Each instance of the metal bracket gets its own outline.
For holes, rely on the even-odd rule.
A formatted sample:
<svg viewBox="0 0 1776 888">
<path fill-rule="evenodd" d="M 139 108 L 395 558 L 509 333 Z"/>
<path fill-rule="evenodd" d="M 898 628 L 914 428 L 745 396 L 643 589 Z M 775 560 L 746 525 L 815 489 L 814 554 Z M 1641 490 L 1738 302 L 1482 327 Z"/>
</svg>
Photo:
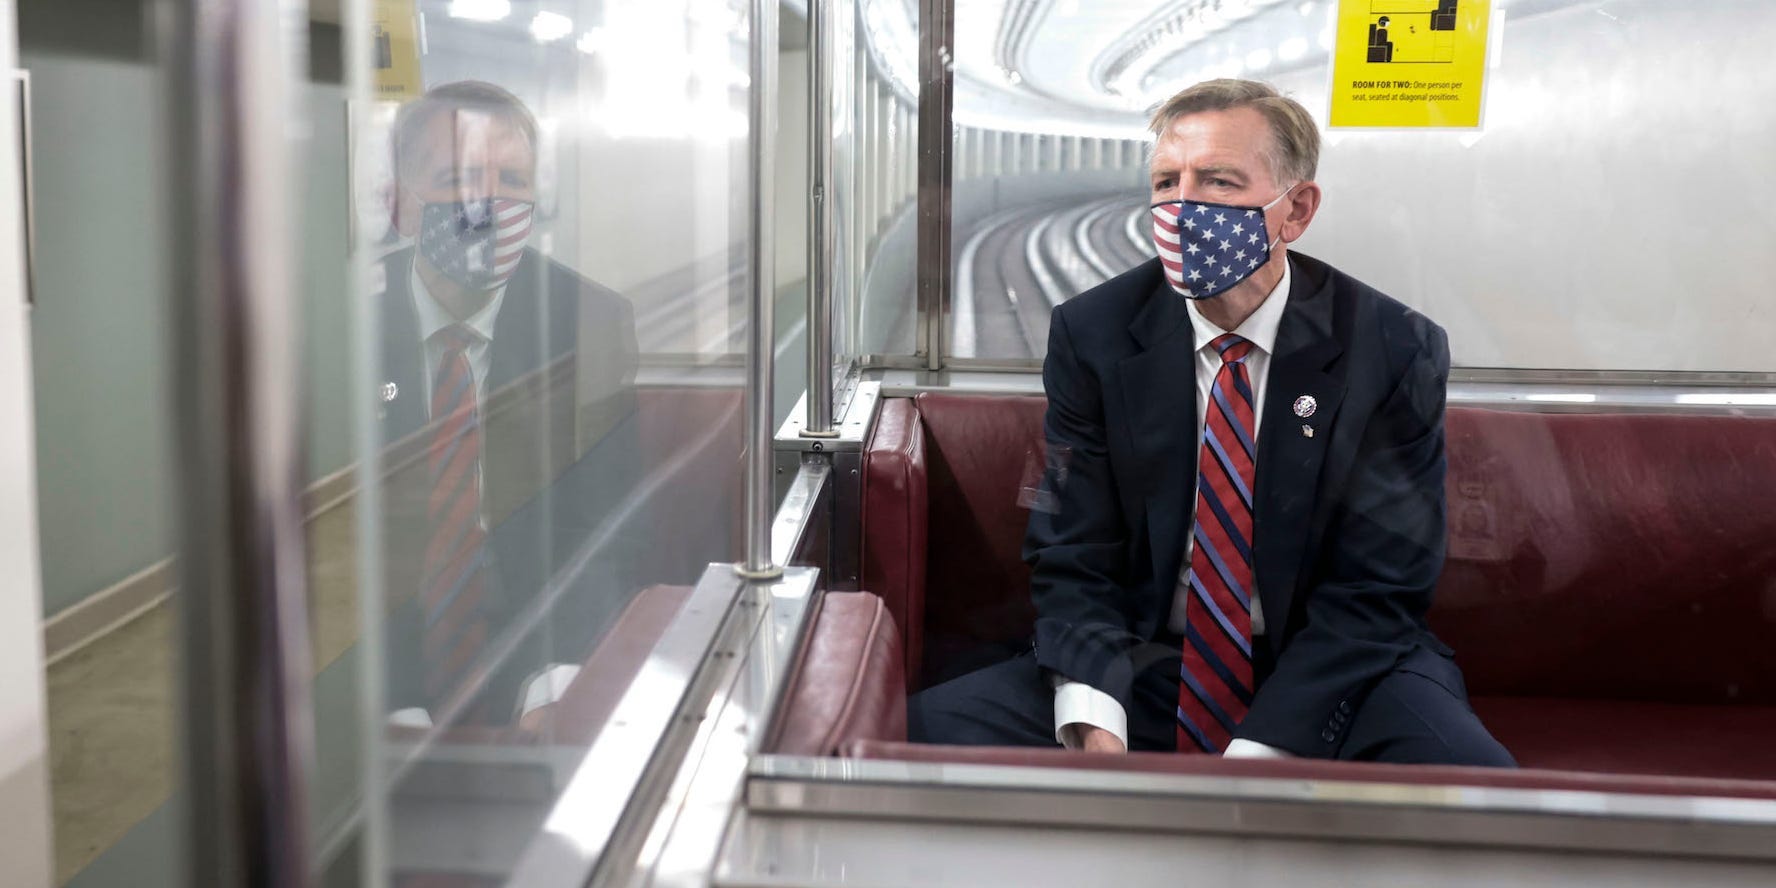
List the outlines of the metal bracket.
<svg viewBox="0 0 1776 888">
<path fill-rule="evenodd" d="M 806 426 L 805 392 L 776 434 L 775 449 L 780 452 L 791 451 L 822 453 L 849 451 L 861 451 L 873 425 L 881 394 L 881 383 L 874 381 L 864 381 L 859 383 L 853 396 L 840 417 L 834 423 L 835 436 L 816 436 L 803 433 Z"/>
</svg>

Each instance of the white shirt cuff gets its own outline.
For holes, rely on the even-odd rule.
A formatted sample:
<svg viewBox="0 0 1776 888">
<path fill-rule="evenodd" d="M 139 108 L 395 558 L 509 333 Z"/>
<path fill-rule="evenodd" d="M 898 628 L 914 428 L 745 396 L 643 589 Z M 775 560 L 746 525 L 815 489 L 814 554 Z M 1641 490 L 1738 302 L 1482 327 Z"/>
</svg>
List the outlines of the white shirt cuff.
<svg viewBox="0 0 1776 888">
<path fill-rule="evenodd" d="M 580 672 L 579 665 L 553 664 L 548 668 L 527 678 L 521 694 L 520 718 L 535 710 L 556 703 L 564 697 L 569 687 Z"/>
<path fill-rule="evenodd" d="M 1056 695 L 1054 703 L 1056 740 L 1068 749 L 1079 749 L 1082 745 L 1077 736 L 1076 726 L 1089 725 L 1111 732 L 1127 749 L 1127 713 L 1113 697 L 1089 685 L 1055 676 Z"/>
<path fill-rule="evenodd" d="M 429 729 L 433 727 L 433 723 L 426 709 L 419 707 L 410 707 L 392 712 L 387 716 L 387 724 L 391 727 L 397 727 L 415 729 Z"/>
<path fill-rule="evenodd" d="M 1250 740 L 1241 738 L 1234 738 L 1229 743 L 1223 754 L 1226 758 L 1293 758 L 1293 755 L 1283 750 Z"/>
</svg>

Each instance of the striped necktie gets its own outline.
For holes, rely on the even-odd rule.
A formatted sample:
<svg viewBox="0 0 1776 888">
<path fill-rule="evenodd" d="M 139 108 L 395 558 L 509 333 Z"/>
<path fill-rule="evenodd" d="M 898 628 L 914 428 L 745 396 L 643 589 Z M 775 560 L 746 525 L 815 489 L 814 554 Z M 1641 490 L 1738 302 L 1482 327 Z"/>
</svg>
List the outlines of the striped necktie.
<svg viewBox="0 0 1776 888">
<path fill-rule="evenodd" d="M 431 393 L 431 437 L 427 452 L 432 485 L 427 505 L 430 532 L 424 556 L 421 599 L 424 622 L 423 647 L 426 695 L 435 719 L 449 698 L 460 691 L 475 655 L 487 641 L 488 624 L 484 608 L 486 593 L 486 533 L 482 513 L 482 428 L 477 387 L 467 351 L 476 341 L 475 334 L 457 324 L 435 333 L 432 340 L 443 343 L 443 356 L 434 375 Z"/>
<path fill-rule="evenodd" d="M 1252 499 L 1255 477 L 1255 418 L 1253 394 L 1244 361 L 1254 347 L 1250 342 L 1230 333 L 1211 342 L 1224 361 L 1212 383 L 1200 454 L 1192 553 L 1187 578 L 1188 593 L 1177 720 L 1177 748 L 1181 751 L 1223 752 L 1248 710 L 1254 691 L 1250 599 L 1255 589 L 1252 564 L 1253 516 Z"/>
</svg>

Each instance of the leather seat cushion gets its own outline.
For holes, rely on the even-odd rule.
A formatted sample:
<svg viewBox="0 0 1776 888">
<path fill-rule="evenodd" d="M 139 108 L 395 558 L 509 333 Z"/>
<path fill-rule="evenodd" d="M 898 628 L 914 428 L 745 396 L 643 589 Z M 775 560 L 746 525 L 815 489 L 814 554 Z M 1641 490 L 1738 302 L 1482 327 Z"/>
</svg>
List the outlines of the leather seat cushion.
<svg viewBox="0 0 1776 888">
<path fill-rule="evenodd" d="M 1471 701 L 1486 727 L 1527 768 L 1711 778 L 1740 778 L 1776 782 L 1776 706 L 1654 703 L 1612 700 L 1480 696 Z"/>
<path fill-rule="evenodd" d="M 901 740 L 906 739 L 906 689 L 899 632 L 882 598 L 867 592 L 828 592 L 820 599 L 818 615 L 801 653 L 789 691 L 780 707 L 777 731 L 768 748 L 782 755 L 834 756 L 841 745 L 856 739 Z"/>
</svg>

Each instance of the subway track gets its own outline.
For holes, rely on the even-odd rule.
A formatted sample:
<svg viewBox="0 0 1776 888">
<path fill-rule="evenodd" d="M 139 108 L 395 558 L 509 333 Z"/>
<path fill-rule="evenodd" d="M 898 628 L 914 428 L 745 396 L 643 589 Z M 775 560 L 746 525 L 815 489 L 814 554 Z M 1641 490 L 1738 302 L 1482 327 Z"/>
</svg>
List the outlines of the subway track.
<svg viewBox="0 0 1776 888">
<path fill-rule="evenodd" d="M 1050 311 L 1060 303 L 1145 260 L 1123 232 L 1131 216 L 1146 211 L 1140 201 L 1118 196 L 1095 199 L 1050 202 L 1005 212 L 984 219 L 962 242 L 958 255 L 953 352 L 957 357 L 996 360 L 1037 360 L 1045 353 Z"/>
</svg>

